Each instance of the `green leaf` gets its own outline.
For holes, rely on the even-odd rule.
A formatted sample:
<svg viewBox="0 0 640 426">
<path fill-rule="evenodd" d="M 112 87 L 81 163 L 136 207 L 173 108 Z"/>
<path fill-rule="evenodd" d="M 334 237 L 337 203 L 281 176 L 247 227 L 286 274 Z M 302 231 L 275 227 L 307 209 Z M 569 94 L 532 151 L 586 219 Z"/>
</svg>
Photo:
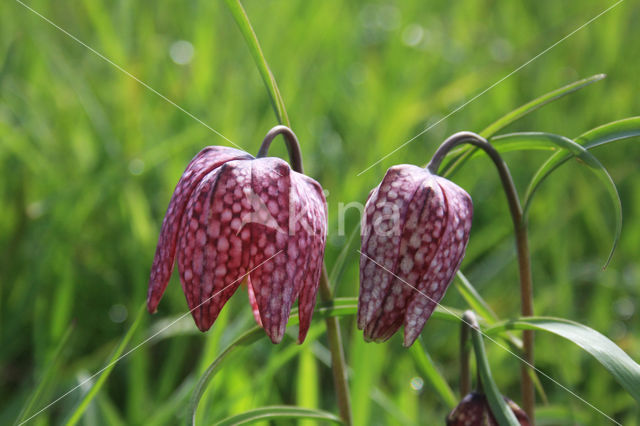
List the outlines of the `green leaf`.
<svg viewBox="0 0 640 426">
<path fill-rule="evenodd" d="M 266 336 L 266 335 L 261 327 L 256 326 L 242 334 L 227 346 L 220 354 L 209 366 L 200 378 L 194 389 L 188 410 L 192 424 L 196 425 L 196 416 L 198 405 L 208 385 L 219 369 L 226 357 L 235 352 L 240 348 L 249 345 Z M 329 317 L 356 315 L 358 298 L 335 298 L 332 302 L 320 304 L 315 310 L 313 320 L 322 319 Z M 441 305 L 437 307 L 432 316 L 450 321 L 459 322 L 462 313 L 458 310 Z M 299 320 L 297 313 L 298 309 L 292 309 L 288 324 L 289 326 L 298 324 Z"/>
<path fill-rule="evenodd" d="M 574 82 L 545 94 L 513 110 L 497 120 L 485 128 L 479 134 L 487 139 L 495 135 L 501 130 L 519 119 L 544 106 L 552 102 L 562 98 L 606 77 L 606 74 L 597 74 L 590 77 L 580 80 Z M 468 146 L 463 151 L 452 155 L 452 159 L 443 165 L 442 172 L 442 176 L 449 176 L 456 172 L 470 157 L 474 153 L 478 150 L 476 147 Z"/>
<path fill-rule="evenodd" d="M 524 135 L 523 138 L 532 138 L 541 143 L 553 143 L 569 152 L 557 153 L 541 166 L 532 179 L 523 200 L 523 214 L 525 218 L 532 203 L 533 197 L 543 180 L 558 166 L 556 162 L 551 159 L 564 157 L 569 158 L 576 156 L 586 164 L 596 175 L 603 183 L 612 203 L 615 214 L 615 229 L 612 247 L 604 267 L 608 265 L 612 257 L 620 237 L 622 228 L 622 207 L 620 198 L 615 183 L 606 169 L 585 147 L 569 139 L 562 136 L 545 133 L 526 133 L 521 134 L 505 135 L 502 139 L 511 138 L 520 138 L 516 135 Z"/>
<path fill-rule="evenodd" d="M 135 332 L 140 324 L 146 310 L 146 306 L 143 305 L 139 310 L 134 321 L 116 349 L 105 367 L 104 367 L 95 383 L 87 393 L 72 413 L 67 425 L 68 426 L 75 425 L 81 418 L 89 404 L 101 389 L 133 336 Z"/>
<path fill-rule="evenodd" d="M 616 380 L 640 404 L 640 366 L 612 341 L 597 331 L 579 323 L 561 318 L 539 317 L 527 317 L 502 323 L 485 330 L 488 335 L 499 333 L 505 330 L 537 330 L 550 332 L 566 339 L 574 343 L 590 354 L 608 370 Z"/>
<path fill-rule="evenodd" d="M 511 111 L 488 126 L 480 132 L 481 136 L 488 138 L 494 135 L 498 132 L 519 119 L 544 106 L 565 96 L 575 92 L 591 84 L 599 81 L 605 78 L 606 74 L 597 74 L 590 77 L 580 80 L 574 82 L 545 94 Z"/>
<path fill-rule="evenodd" d="M 482 334 L 479 329 L 474 314 L 467 310 L 464 317 L 465 322 L 469 325 L 479 375 L 482 382 L 482 388 L 487 398 L 492 413 L 500 426 L 506 425 L 515 426 L 519 426 L 520 424 L 511 409 L 507 404 L 494 381 L 491 373 L 482 338 Z"/>
<path fill-rule="evenodd" d="M 488 304 L 481 296 L 464 275 L 461 271 L 457 271 L 457 279 L 455 282 L 456 287 L 469 306 L 483 318 L 488 325 L 496 323 L 499 319 L 498 317 Z"/>
<path fill-rule="evenodd" d="M 340 418 L 331 413 L 319 410 L 305 408 L 293 406 L 269 406 L 255 409 L 236 415 L 230 417 L 214 424 L 217 426 L 228 426 L 254 423 L 259 421 L 279 419 L 314 419 L 326 421 L 339 424 L 342 424 Z"/>
<path fill-rule="evenodd" d="M 25 419 L 31 412 L 34 405 L 42 395 L 44 391 L 55 375 L 57 371 L 56 367 L 57 367 L 62 357 L 63 351 L 67 346 L 67 344 L 72 333 L 75 328 L 75 324 L 71 324 L 61 338 L 51 356 L 36 388 L 25 403 L 18 416 L 14 424 L 20 424 L 26 421 Z"/>
<path fill-rule="evenodd" d="M 449 410 L 453 409 L 457 404 L 457 399 L 453 391 L 437 369 L 428 353 L 420 341 L 418 339 L 410 348 L 409 350 L 416 364 L 425 377 L 426 381 L 431 384 L 432 387 L 443 402 L 445 403 Z"/>
<path fill-rule="evenodd" d="M 605 124 L 584 133 L 574 140 L 581 144 L 585 149 L 589 149 L 609 143 L 634 137 L 640 136 L 640 117 L 629 118 Z M 532 179 L 526 194 L 525 199 L 531 199 L 543 181 L 555 170 L 573 157 L 572 153 L 562 152 L 558 152 L 550 157 L 538 170 Z"/>
<path fill-rule="evenodd" d="M 224 0 L 243 36 L 265 85 L 271 101 L 276 116 L 279 123 L 284 124 L 290 127 L 290 123 L 283 100 L 276 82 L 264 55 L 256 34 L 251 24 L 244 8 L 239 0 Z"/>
</svg>

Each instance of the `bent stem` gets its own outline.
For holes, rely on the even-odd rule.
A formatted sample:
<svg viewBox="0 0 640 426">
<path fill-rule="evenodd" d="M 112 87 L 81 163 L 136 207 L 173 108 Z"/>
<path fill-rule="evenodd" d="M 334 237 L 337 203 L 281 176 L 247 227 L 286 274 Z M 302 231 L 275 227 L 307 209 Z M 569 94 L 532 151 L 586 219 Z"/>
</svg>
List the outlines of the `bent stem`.
<svg viewBox="0 0 640 426">
<path fill-rule="evenodd" d="M 442 161 L 450 150 L 464 143 L 468 143 L 481 149 L 490 157 L 497 169 L 508 203 L 510 212 L 514 226 L 519 270 L 521 301 L 521 312 L 524 317 L 533 316 L 533 297 L 531 267 L 526 224 L 516 189 L 508 167 L 498 152 L 486 139 L 472 132 L 459 132 L 450 137 L 442 143 L 427 166 L 430 172 L 436 174 Z M 524 362 L 521 366 L 521 387 L 523 408 L 534 425 L 535 391 L 534 384 L 528 370 L 528 366 Z M 532 369 L 534 365 L 534 332 L 526 329 L 523 334 L 524 359 Z"/>
<path fill-rule="evenodd" d="M 340 413 L 343 423 L 347 426 L 352 424 L 348 383 L 347 368 L 342 341 L 338 318 L 334 317 L 326 317 L 327 338 L 332 359 L 332 369 L 336 396 Z M 293 170 L 299 173 L 303 173 L 303 165 L 301 156 L 299 143 L 296 136 L 290 128 L 280 125 L 271 129 L 265 137 L 257 156 L 262 157 L 266 156 L 272 141 L 278 134 L 283 134 L 289 153 L 291 166 Z M 329 303 L 334 302 L 333 293 L 329 281 L 326 267 L 323 262 L 319 286 L 321 301 Z"/>
</svg>

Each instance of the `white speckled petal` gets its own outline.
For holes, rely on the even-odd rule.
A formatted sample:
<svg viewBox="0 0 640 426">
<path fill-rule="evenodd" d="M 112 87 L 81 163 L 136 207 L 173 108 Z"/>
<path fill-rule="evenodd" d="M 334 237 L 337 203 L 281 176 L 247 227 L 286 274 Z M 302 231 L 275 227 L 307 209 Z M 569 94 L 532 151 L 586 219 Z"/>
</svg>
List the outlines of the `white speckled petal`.
<svg viewBox="0 0 640 426">
<path fill-rule="evenodd" d="M 299 327 L 298 344 L 303 342 L 309 329 L 315 305 L 320 276 L 322 270 L 327 231 L 327 207 L 325 197 L 321 187 L 317 182 L 303 175 L 293 172 L 292 177 L 292 196 L 295 190 L 299 206 L 297 219 L 294 224 L 291 237 L 296 251 L 290 254 L 299 257 L 301 261 L 295 266 L 301 265 L 295 279 L 300 280 L 301 286 L 299 293 L 299 315 L 300 323 Z M 289 249 L 291 253 L 291 244 Z"/>
<path fill-rule="evenodd" d="M 425 170 L 423 174 L 423 179 L 409 205 L 405 219 L 399 249 L 399 259 L 396 269 L 392 272 L 395 276 L 373 321 L 368 324 L 365 333 L 370 340 L 381 341 L 386 340 L 394 334 L 404 321 L 405 311 L 408 303 L 416 292 L 420 280 L 424 276 L 437 252 L 439 239 L 445 221 L 446 207 L 443 193 L 434 176 Z"/>
<path fill-rule="evenodd" d="M 155 312 L 171 276 L 174 264 L 179 228 L 188 201 L 201 180 L 213 170 L 228 161 L 239 159 L 253 159 L 251 155 L 236 149 L 225 147 L 210 146 L 205 148 L 195 156 L 186 168 L 175 189 L 164 218 L 151 271 L 148 291 L 147 306 L 149 312 Z"/>
<path fill-rule="evenodd" d="M 421 279 L 417 287 L 419 291 L 414 293 L 406 309 L 404 325 L 404 345 L 408 347 L 416 340 L 436 306 L 441 300 L 461 263 L 468 240 L 471 226 L 473 208 L 471 199 L 465 191 L 453 183 L 441 177 L 436 177 L 437 182 L 440 186 L 444 195 L 447 207 L 447 220 L 438 247 L 436 255 L 431 262 L 427 271 Z"/>
<path fill-rule="evenodd" d="M 250 206 L 241 188 L 251 185 L 250 163 L 243 161 L 230 161 L 214 171 L 213 178 L 203 180 L 187 209 L 184 225 L 181 232 L 178 264 L 184 291 L 195 321 L 200 330 L 205 331 L 211 327 L 223 306 L 240 285 L 248 270 L 249 258 L 250 229 L 242 229 L 242 219 L 251 213 Z"/>
<path fill-rule="evenodd" d="M 363 329 L 376 320 L 375 315 L 380 312 L 384 298 L 394 277 L 389 271 L 395 271 L 398 263 L 398 259 L 402 229 L 410 202 L 418 188 L 423 177 L 424 170 L 418 167 L 410 165 L 399 165 L 389 169 L 378 188 L 372 192 L 365 207 L 362 229 L 362 237 L 360 265 L 360 289 L 358 313 L 358 328 Z M 369 340 L 371 336 L 365 333 L 365 339 Z"/>
<path fill-rule="evenodd" d="M 280 342 L 283 337 L 291 307 L 295 299 L 292 270 L 286 266 L 289 262 L 288 243 L 289 210 L 291 181 L 290 176 L 291 171 L 287 163 L 277 158 L 268 157 L 258 159 L 250 163 L 252 167 L 251 187 L 256 200 L 254 204 L 254 217 L 250 224 L 252 235 L 250 249 L 250 277 L 261 319 L 265 331 L 274 343 Z"/>
</svg>

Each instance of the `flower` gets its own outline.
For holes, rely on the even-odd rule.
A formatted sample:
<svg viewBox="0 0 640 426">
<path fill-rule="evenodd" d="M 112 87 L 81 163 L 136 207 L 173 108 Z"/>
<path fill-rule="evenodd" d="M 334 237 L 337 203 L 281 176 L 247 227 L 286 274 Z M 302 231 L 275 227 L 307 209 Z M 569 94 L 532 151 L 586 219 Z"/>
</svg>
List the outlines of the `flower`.
<svg viewBox="0 0 640 426">
<path fill-rule="evenodd" d="M 413 165 L 398 165 L 389 169 L 379 186 L 372 190 L 365 207 L 362 229 L 362 244 L 360 264 L 360 291 L 358 309 L 358 328 L 363 330 L 366 341 L 385 341 L 404 323 L 404 345 L 408 347 L 415 341 L 437 304 L 442 298 L 460 264 L 468 241 L 473 209 L 470 196 L 462 189 L 448 180 L 433 174 L 427 170 Z"/>
<path fill-rule="evenodd" d="M 326 201 L 321 186 L 311 178 L 292 170 L 285 161 L 273 157 L 257 158 L 234 148 L 210 146 L 205 148 L 190 162 L 178 183 L 170 202 L 161 230 L 150 276 L 147 304 L 149 312 L 155 312 L 170 278 L 176 256 L 183 290 L 196 325 L 203 332 L 210 328 L 223 306 L 246 277 L 250 299 L 255 317 L 274 343 L 281 342 L 293 303 L 299 297 L 299 343 L 305 339 L 315 304 L 325 245 L 327 221 Z"/>
<path fill-rule="evenodd" d="M 492 412 L 485 395 L 477 392 L 471 392 L 465 396 L 462 400 L 452 411 L 447 417 L 447 426 L 464 426 L 468 425 L 489 426 L 499 426 Z M 530 422 L 528 417 L 524 411 L 514 402 L 508 398 L 503 397 L 515 415 L 521 426 L 529 426 Z"/>
</svg>

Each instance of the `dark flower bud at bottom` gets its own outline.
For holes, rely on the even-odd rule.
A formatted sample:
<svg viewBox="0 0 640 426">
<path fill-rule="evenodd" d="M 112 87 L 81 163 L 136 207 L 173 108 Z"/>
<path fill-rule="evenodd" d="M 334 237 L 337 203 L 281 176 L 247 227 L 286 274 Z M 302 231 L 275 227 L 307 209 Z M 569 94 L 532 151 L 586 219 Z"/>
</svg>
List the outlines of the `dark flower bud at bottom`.
<svg viewBox="0 0 640 426">
<path fill-rule="evenodd" d="M 471 392 L 465 396 L 462 400 L 447 417 L 446 422 L 446 426 L 498 426 L 498 423 L 491 411 L 489 404 L 485 395 L 477 392 Z M 528 417 L 524 411 L 514 402 L 508 398 L 503 397 L 515 415 L 521 426 L 530 426 L 530 422 Z"/>
</svg>

